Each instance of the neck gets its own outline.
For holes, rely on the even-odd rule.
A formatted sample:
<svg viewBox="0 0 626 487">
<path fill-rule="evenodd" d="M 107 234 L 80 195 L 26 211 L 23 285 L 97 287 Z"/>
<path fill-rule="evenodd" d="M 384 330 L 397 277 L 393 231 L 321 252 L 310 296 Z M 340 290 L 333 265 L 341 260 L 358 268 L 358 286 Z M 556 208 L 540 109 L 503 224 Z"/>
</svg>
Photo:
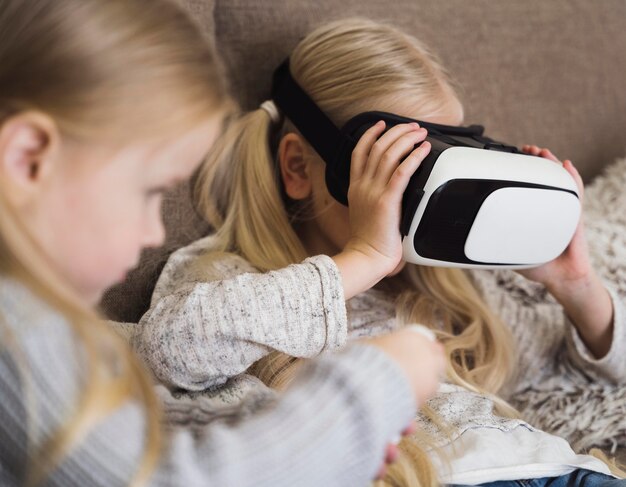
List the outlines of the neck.
<svg viewBox="0 0 626 487">
<path fill-rule="evenodd" d="M 308 256 L 321 255 L 321 254 L 333 256 L 340 252 L 340 249 L 330 240 L 325 236 L 317 224 L 314 221 L 310 220 L 299 223 L 295 229 L 297 234 L 304 246 Z"/>
</svg>

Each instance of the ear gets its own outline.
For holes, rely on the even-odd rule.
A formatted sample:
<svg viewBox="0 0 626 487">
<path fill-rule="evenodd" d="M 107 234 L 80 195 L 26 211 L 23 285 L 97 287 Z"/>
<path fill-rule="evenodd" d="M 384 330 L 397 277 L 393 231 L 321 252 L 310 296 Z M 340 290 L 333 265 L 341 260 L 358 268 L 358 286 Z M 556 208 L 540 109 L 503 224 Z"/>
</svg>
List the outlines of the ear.
<svg viewBox="0 0 626 487">
<path fill-rule="evenodd" d="M 59 139 L 59 135 L 56 125 L 49 116 L 36 112 L 24 112 L 8 118 L 0 127 L 0 189 L 11 204 L 17 208 L 29 203 L 51 172 Z"/>
<path fill-rule="evenodd" d="M 278 150 L 278 153 L 281 175 L 286 193 L 291 199 L 298 200 L 302 200 L 308 198 L 312 192 L 312 181 L 307 158 L 306 159 L 305 146 L 302 137 L 294 133 L 288 133 L 281 139 Z"/>
</svg>

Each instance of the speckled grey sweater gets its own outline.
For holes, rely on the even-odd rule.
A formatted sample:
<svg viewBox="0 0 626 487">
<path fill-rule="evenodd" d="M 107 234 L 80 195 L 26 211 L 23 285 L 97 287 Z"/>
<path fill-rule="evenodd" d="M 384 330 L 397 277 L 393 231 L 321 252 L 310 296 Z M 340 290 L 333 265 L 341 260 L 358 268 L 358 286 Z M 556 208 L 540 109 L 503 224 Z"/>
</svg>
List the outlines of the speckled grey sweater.
<svg viewBox="0 0 626 487">
<path fill-rule="evenodd" d="M 386 443 L 407 425 L 414 413 L 412 393 L 402 371 L 382 352 L 370 346 L 360 345 L 312 362 L 285 395 L 256 396 L 249 406 L 255 417 L 247 416 L 238 399 L 224 394 L 192 402 L 196 412 L 215 411 L 214 402 L 220 403 L 219 417 L 194 414 L 194 423 L 188 421 L 191 404 L 187 399 L 177 399 L 161 386 L 157 391 L 170 415 L 165 448 L 158 468 L 149 485 L 168 486 L 366 486 L 380 466 Z M 85 361 L 66 320 L 16 281 L 0 277 L 0 486 L 22 486 L 25 470 L 29 468 L 27 454 L 29 447 L 38 448 L 71 418 L 85 379 Z M 133 402 L 128 402 L 100 423 L 68 454 L 44 485 L 70 487 L 110 487 L 129 485 L 142 450 L 145 419 L 143 411 Z M 235 379 L 236 389 L 241 390 L 256 383 Z M 237 402 L 237 408 L 228 409 L 229 400 Z M 177 411 L 185 411 L 184 419 L 178 421 Z M 213 358 L 217 364 L 225 357 L 218 354 Z M 193 350 L 204 355 L 213 352 Z"/>
</svg>

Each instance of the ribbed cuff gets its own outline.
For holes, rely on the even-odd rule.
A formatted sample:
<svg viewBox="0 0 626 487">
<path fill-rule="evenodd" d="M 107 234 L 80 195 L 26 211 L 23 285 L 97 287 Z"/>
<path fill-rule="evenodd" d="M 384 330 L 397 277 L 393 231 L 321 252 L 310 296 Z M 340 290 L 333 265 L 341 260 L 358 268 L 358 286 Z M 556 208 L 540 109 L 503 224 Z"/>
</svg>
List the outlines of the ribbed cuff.
<svg viewBox="0 0 626 487">
<path fill-rule="evenodd" d="M 322 304 L 324 312 L 326 324 L 326 341 L 322 351 L 331 351 L 344 347 L 347 342 L 348 328 L 348 324 L 345 300 L 341 275 L 333 259 L 326 255 L 320 255 L 308 258 L 304 262 L 313 265 L 319 274 L 322 294 Z"/>
</svg>

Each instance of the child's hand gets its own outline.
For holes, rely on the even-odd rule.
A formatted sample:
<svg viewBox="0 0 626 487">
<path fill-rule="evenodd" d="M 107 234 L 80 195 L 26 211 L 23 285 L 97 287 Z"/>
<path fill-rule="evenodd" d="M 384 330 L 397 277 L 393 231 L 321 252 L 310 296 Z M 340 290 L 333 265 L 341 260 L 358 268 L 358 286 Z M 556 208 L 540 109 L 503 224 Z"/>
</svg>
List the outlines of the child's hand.
<svg viewBox="0 0 626 487">
<path fill-rule="evenodd" d="M 544 284 L 549 290 L 564 289 L 571 286 L 575 286 L 589 279 L 592 272 L 587 244 L 584 232 L 584 224 L 581 218 L 571 242 L 562 254 L 554 260 L 535 268 L 517 271 L 526 278 Z M 536 146 L 523 145 L 522 150 L 528 154 L 541 157 L 560 163 L 558 159 L 547 149 L 541 149 Z M 577 184 L 581 203 L 584 192 L 583 182 L 578 172 L 570 161 L 566 160 L 563 164 L 564 169 L 573 177 Z"/>
<path fill-rule="evenodd" d="M 403 430 L 401 436 L 400 435 L 392 442 L 388 444 L 385 452 L 385 456 L 384 463 L 379 470 L 376 477 L 377 480 L 382 480 L 385 476 L 387 472 L 387 466 L 392 464 L 396 462 L 399 456 L 399 450 L 398 446 L 403 436 L 404 437 L 409 436 L 415 433 L 417 426 L 413 420 L 408 427 Z"/>
<path fill-rule="evenodd" d="M 348 194 L 351 230 L 352 236 L 347 247 L 361 251 L 376 261 L 389 273 L 400 263 L 402 254 L 401 237 L 399 229 L 402 197 L 410 178 L 430 150 L 430 144 L 426 142 L 413 151 L 414 146 L 425 139 L 427 132 L 416 123 L 396 125 L 381 136 L 385 128 L 385 123 L 381 121 L 364 133 L 354 149 L 351 160 L 350 183 Z"/>
<path fill-rule="evenodd" d="M 443 345 L 413 330 L 409 326 L 396 331 L 390 334 L 364 340 L 364 343 L 375 346 L 387 353 L 404 371 L 414 391 L 416 403 L 418 407 L 435 394 L 438 388 L 440 381 L 446 370 L 446 359 Z"/>
<path fill-rule="evenodd" d="M 413 151 L 413 146 L 425 140 L 427 132 L 416 123 L 397 125 L 381 136 L 385 128 L 384 122 L 380 121 L 365 132 L 354 149 L 351 160 L 350 183 L 348 194 L 351 236 L 342 253 L 334 258 L 342 270 L 346 299 L 367 289 L 396 269 L 401 262 L 402 250 L 400 229 L 401 205 L 403 194 L 411 177 L 430 150 L 430 143 L 424 142 Z"/>
<path fill-rule="evenodd" d="M 390 356 L 404 371 L 414 391 L 416 403 L 418 407 L 435 394 L 446 367 L 446 360 L 443 346 L 422 331 L 417 333 L 410 325 L 391 334 L 363 340 L 364 343 L 375 346 Z M 382 479 L 386 473 L 387 466 L 395 462 L 398 456 L 398 444 L 402 437 L 399 435 L 387 445 L 384 462 L 377 475 L 377 479 Z M 402 432 L 402 436 L 407 436 L 415 433 L 416 424 L 412 422 Z"/>
</svg>

